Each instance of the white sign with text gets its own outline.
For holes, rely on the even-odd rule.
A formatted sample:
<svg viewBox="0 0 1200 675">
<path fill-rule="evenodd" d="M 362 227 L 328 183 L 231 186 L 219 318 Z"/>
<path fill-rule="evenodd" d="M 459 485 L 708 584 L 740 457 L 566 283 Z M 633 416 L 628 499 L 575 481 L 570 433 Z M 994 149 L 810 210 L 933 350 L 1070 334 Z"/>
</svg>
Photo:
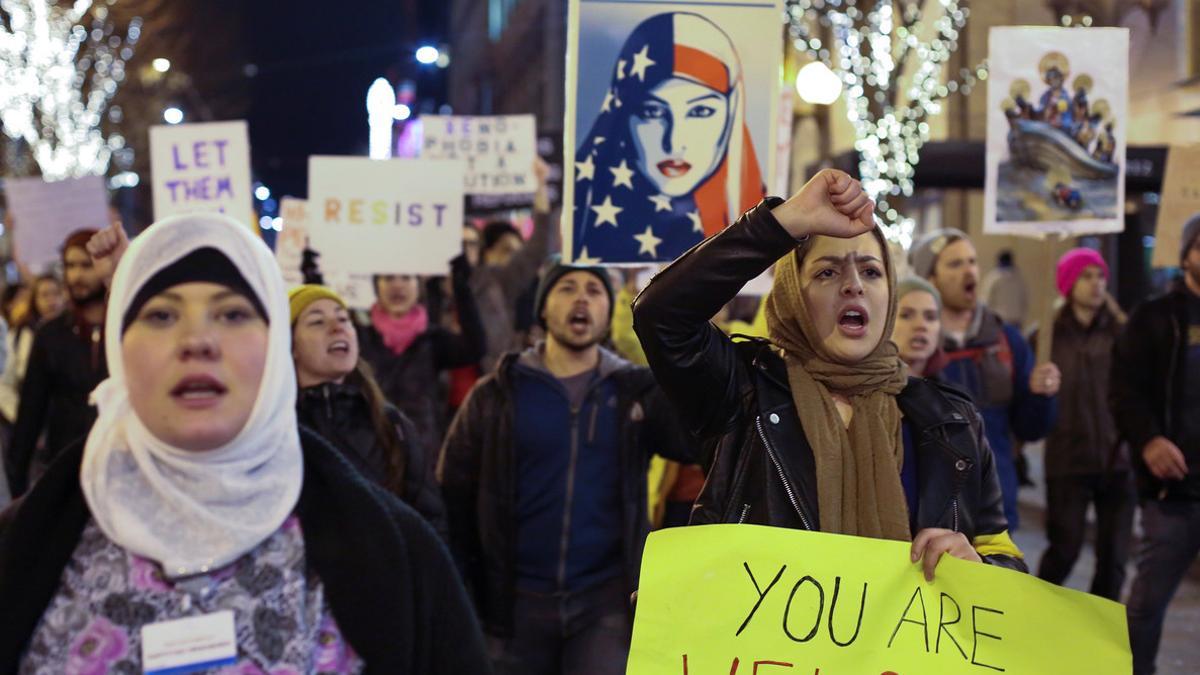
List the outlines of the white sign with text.
<svg viewBox="0 0 1200 675">
<path fill-rule="evenodd" d="M 464 162 L 448 160 L 375 160 L 358 157 L 312 156 L 309 160 L 309 195 L 308 214 L 310 246 L 321 254 L 322 267 L 362 274 L 446 274 L 450 260 L 462 251 Z"/>
<path fill-rule="evenodd" d="M 536 155 L 536 123 L 533 115 L 510 116 L 422 116 L 423 139 L 420 157 L 428 159 L 450 159 L 466 161 L 464 191 L 469 195 L 520 194 L 533 194 L 536 190 L 536 178 L 533 172 L 533 165 Z"/>
<path fill-rule="evenodd" d="M 46 183 L 40 178 L 7 178 L 4 182 L 4 190 L 10 216 L 14 257 L 35 273 L 40 273 L 59 258 L 61 245 L 68 235 L 77 230 L 85 228 L 101 229 L 109 225 L 108 197 L 102 176 L 89 176 Z"/>
<path fill-rule="evenodd" d="M 224 213 L 258 231 L 253 208 L 248 134 L 246 121 L 224 122 L 155 126 L 150 129 L 150 150 L 154 214 L 156 221 L 170 215 L 214 211 Z"/>
<path fill-rule="evenodd" d="M 309 244 L 309 230 L 307 210 L 307 200 L 285 196 L 281 201 L 282 230 L 276 240 L 275 254 L 286 285 L 290 288 L 304 283 L 302 268 L 304 250 Z M 351 274 L 331 268 L 324 260 L 317 260 L 324 284 L 336 292 L 354 309 L 369 309 L 375 300 L 371 276 L 366 274 Z"/>
</svg>

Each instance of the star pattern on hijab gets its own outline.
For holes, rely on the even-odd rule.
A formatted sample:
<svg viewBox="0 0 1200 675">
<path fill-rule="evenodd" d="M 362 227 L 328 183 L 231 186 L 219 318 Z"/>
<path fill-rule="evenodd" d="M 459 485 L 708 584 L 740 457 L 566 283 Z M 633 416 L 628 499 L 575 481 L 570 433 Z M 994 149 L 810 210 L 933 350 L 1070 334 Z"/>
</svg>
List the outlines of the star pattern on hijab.
<svg viewBox="0 0 1200 675">
<path fill-rule="evenodd" d="M 633 189 L 632 179 L 633 171 L 629 168 L 626 160 L 622 159 L 618 166 L 608 168 L 613 175 L 613 187 L 619 187 L 617 186 Z"/>
<path fill-rule="evenodd" d="M 575 162 L 576 174 L 576 180 L 594 180 L 595 165 L 591 154 L 589 154 L 583 162 Z"/>
<path fill-rule="evenodd" d="M 600 227 L 606 223 L 618 227 L 617 217 L 624 209 L 613 204 L 611 195 L 607 195 L 604 202 L 598 205 L 593 205 L 591 208 L 597 215 L 595 226 Z"/>
<path fill-rule="evenodd" d="M 672 209 L 670 196 L 662 194 L 652 195 L 648 197 L 649 201 L 655 206 L 655 212 L 670 212 Z"/>
<path fill-rule="evenodd" d="M 657 247 L 663 240 L 653 234 L 652 226 L 647 226 L 646 230 L 641 234 L 633 236 L 640 245 L 639 254 L 647 254 L 653 257 L 657 257 Z"/>
<path fill-rule="evenodd" d="M 629 72 L 629 77 L 637 76 L 641 81 L 645 81 L 646 70 L 651 66 L 657 63 L 648 56 L 649 46 L 647 43 L 641 50 L 633 55 L 633 63 Z"/>
</svg>

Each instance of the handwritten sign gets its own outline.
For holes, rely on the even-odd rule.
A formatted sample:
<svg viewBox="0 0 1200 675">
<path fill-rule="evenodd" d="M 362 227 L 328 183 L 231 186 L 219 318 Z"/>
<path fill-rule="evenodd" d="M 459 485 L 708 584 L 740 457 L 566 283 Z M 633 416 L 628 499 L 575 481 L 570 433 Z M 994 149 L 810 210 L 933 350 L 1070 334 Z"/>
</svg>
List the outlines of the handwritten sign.
<svg viewBox="0 0 1200 675">
<path fill-rule="evenodd" d="M 919 565 L 910 564 L 908 544 L 750 525 L 717 525 L 670 529 L 650 534 L 643 562 L 628 675 L 879 675 L 926 675 L 944 673 L 1129 673 L 1132 665 L 1124 610 L 1118 603 L 1064 588 L 1010 570 L 949 558 L 941 560 L 934 583 L 925 582 Z"/>
<path fill-rule="evenodd" d="M 309 233 L 307 200 L 285 196 L 281 201 L 282 230 L 276 238 L 275 254 L 286 284 L 290 287 L 304 284 L 302 268 L 304 250 L 309 246 Z M 323 282 L 340 295 L 353 309 L 369 309 L 375 300 L 372 277 L 365 274 L 354 274 L 330 268 L 319 260 Z"/>
<path fill-rule="evenodd" d="M 445 274 L 448 268 L 448 261 L 460 253 L 463 222 L 463 179 L 466 163 L 449 160 L 374 160 L 357 157 L 314 157 L 309 162 L 309 211 L 310 243 L 321 255 L 322 266 L 366 274 Z"/>
<path fill-rule="evenodd" d="M 1179 266 L 1182 231 L 1183 225 L 1193 217 L 1200 213 L 1200 145 L 1172 146 L 1168 152 L 1155 234 L 1155 246 L 1152 261 L 1153 267 L 1174 267 Z"/>
<path fill-rule="evenodd" d="M 248 132 L 245 121 L 155 126 L 150 129 L 152 188 L 155 219 L 178 214 L 211 211 L 226 213 L 258 232 L 252 204 Z"/>
<path fill-rule="evenodd" d="M 467 194 L 533 194 L 536 189 L 536 179 L 532 169 L 536 151 L 536 123 L 533 115 L 480 117 L 476 116 L 423 116 L 422 158 L 461 160 L 466 162 L 464 189 Z"/>
<path fill-rule="evenodd" d="M 47 183 L 40 178 L 9 178 L 4 180 L 4 190 L 12 219 L 14 251 L 15 257 L 36 273 L 41 273 L 49 265 L 58 259 L 63 241 L 70 233 L 83 228 L 101 229 L 109 225 L 108 199 L 102 176 L 88 176 Z"/>
</svg>

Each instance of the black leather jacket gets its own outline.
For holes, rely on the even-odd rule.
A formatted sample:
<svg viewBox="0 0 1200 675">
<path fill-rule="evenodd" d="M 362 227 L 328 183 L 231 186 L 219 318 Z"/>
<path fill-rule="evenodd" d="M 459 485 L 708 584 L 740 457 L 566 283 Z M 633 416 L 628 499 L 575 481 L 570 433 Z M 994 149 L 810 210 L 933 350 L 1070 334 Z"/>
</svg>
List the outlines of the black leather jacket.
<svg viewBox="0 0 1200 675">
<path fill-rule="evenodd" d="M 388 461 L 385 448 L 376 435 L 366 397 L 358 385 L 326 383 L 300 390 L 297 401 L 297 413 L 300 423 L 314 430 L 339 451 L 364 476 L 376 484 L 386 488 L 388 473 Z M 417 436 L 413 423 L 395 407 L 388 405 L 385 412 L 396 428 L 405 456 L 403 489 L 393 493 L 424 517 L 444 540 L 448 542 L 448 527 L 444 503 L 434 475 L 436 450 L 424 447 Z"/>
<path fill-rule="evenodd" d="M 655 375 L 689 428 L 715 444 L 708 480 L 693 513 L 692 523 L 750 523 L 819 530 L 815 461 L 794 405 L 783 359 L 764 341 L 733 343 L 708 320 L 746 284 L 797 245 L 769 212 L 780 201 L 768 199 L 741 217 L 732 227 L 695 247 L 660 273 L 634 303 L 634 325 Z M 968 397 L 949 386 L 913 377 L 897 399 L 916 452 L 919 489 L 916 530 L 937 527 L 963 532 L 988 562 L 1024 571 L 1026 567 L 1009 539 L 993 457 L 984 437 L 981 418 Z"/>
</svg>

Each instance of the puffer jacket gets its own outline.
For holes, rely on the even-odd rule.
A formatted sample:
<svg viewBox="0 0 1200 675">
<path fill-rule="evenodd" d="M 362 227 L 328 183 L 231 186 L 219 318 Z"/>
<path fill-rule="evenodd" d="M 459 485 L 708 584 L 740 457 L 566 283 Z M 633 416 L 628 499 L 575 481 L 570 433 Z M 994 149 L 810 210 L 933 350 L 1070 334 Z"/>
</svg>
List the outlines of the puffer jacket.
<svg viewBox="0 0 1200 675">
<path fill-rule="evenodd" d="M 386 489 L 389 471 L 385 446 L 375 432 L 367 399 L 361 387 L 351 383 L 339 384 L 330 382 L 300 390 L 297 401 L 298 421 L 318 433 L 333 446 L 365 477 Z M 394 406 L 387 405 L 385 412 L 395 429 L 404 453 L 404 477 L 401 489 L 390 491 L 420 514 L 431 524 L 444 541 L 449 540 L 444 503 L 435 476 L 435 459 L 431 450 L 421 445 L 412 422 Z"/>
<path fill-rule="evenodd" d="M 715 444 L 708 480 L 693 513 L 692 523 L 747 523 L 820 530 L 815 460 L 795 407 L 783 360 L 766 341 L 734 342 L 707 321 L 745 284 L 795 248 L 797 243 L 769 212 L 782 201 L 774 198 L 762 202 L 723 232 L 693 248 L 657 276 L 634 303 L 635 326 L 657 379 L 690 429 Z M 985 439 L 981 419 L 967 397 L 949 386 L 913 378 L 896 400 L 904 416 L 905 436 L 913 440 L 905 455 L 916 458 L 918 489 L 914 531 L 937 526 L 963 533 L 986 562 L 1025 571 L 1021 554 L 1009 538 L 992 454 Z"/>
<path fill-rule="evenodd" d="M 378 330 L 371 324 L 357 326 L 361 357 L 367 361 L 387 399 L 409 417 L 423 446 L 431 449 L 440 448 L 447 421 L 447 399 L 438 382 L 440 371 L 479 363 L 486 349 L 486 336 L 469 284 L 470 269 L 461 256 L 452 262 L 452 286 L 462 333 L 458 334 L 432 322 L 424 333 L 417 337 L 403 353 L 397 355 L 387 346 Z"/>
</svg>

